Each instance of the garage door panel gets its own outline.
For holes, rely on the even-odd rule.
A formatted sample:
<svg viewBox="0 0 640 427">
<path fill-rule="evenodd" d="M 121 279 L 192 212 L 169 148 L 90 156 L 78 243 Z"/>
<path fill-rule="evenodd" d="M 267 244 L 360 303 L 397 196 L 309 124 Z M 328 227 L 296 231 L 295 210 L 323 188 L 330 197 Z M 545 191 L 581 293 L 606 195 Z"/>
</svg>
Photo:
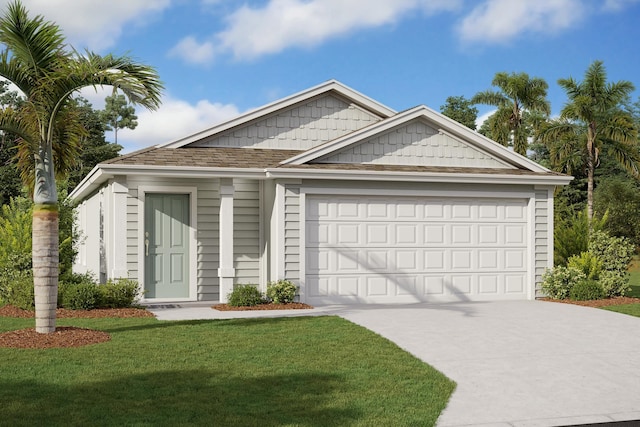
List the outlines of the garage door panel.
<svg viewBox="0 0 640 427">
<path fill-rule="evenodd" d="M 496 199 L 479 201 L 443 198 L 367 197 L 355 198 L 338 196 L 330 199 L 307 197 L 305 295 L 314 303 L 391 302 L 471 300 L 517 298 L 526 298 L 527 278 L 528 231 L 526 200 L 506 200 Z"/>
</svg>

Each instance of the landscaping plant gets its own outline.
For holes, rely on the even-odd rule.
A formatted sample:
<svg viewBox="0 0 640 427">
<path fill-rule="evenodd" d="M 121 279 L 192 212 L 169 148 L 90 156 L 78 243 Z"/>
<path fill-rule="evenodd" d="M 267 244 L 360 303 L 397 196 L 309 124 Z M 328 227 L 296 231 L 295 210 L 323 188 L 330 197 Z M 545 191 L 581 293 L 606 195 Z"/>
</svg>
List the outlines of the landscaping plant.
<svg viewBox="0 0 640 427">
<path fill-rule="evenodd" d="M 288 280 L 284 279 L 273 282 L 269 282 L 267 286 L 267 290 L 266 295 L 273 303 L 280 304 L 285 304 L 294 302 L 294 300 L 298 287 Z"/>
<path fill-rule="evenodd" d="M 235 307 L 244 306 L 255 306 L 264 303 L 265 301 L 262 294 L 258 289 L 256 285 L 238 285 L 228 296 L 228 304 Z"/>
</svg>

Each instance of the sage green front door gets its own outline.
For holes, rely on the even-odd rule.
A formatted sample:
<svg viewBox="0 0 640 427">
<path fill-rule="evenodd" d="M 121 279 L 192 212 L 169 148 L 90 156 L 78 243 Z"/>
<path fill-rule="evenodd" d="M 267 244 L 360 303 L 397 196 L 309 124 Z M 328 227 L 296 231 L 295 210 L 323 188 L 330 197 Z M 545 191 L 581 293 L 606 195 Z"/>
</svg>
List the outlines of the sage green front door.
<svg viewBox="0 0 640 427">
<path fill-rule="evenodd" d="M 145 197 L 145 228 L 144 232 L 145 270 L 145 298 L 154 299 L 189 298 L 189 220 L 190 216 L 189 207 L 189 194 L 151 194 L 147 193 Z"/>
</svg>

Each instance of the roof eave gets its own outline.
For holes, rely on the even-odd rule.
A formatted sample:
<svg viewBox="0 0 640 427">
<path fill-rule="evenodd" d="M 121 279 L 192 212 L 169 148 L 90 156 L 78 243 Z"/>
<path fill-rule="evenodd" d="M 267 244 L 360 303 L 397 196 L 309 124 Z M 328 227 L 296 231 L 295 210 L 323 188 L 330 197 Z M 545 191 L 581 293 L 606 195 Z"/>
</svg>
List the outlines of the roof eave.
<svg viewBox="0 0 640 427">
<path fill-rule="evenodd" d="M 572 176 L 551 174 L 521 175 L 490 173 L 430 172 L 382 171 L 342 170 L 331 169 L 319 170 L 292 168 L 266 168 L 267 177 L 272 178 L 315 179 L 359 180 L 366 181 L 386 181 L 419 182 L 485 184 L 495 183 L 504 184 L 519 184 L 565 186 L 574 178 Z"/>
</svg>

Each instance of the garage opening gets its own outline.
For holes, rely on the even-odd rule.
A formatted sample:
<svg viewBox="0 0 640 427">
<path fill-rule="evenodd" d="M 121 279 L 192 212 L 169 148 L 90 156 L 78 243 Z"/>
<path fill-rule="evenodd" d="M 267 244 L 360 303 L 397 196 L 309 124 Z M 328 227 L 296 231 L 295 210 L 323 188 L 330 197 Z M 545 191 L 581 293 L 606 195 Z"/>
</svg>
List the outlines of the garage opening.
<svg viewBox="0 0 640 427">
<path fill-rule="evenodd" d="M 495 198 L 413 197 L 307 196 L 306 203 L 305 245 L 306 250 L 304 299 L 312 304 L 377 303 L 392 303 L 518 299 L 526 299 L 528 294 L 528 236 L 527 199 Z"/>
</svg>

